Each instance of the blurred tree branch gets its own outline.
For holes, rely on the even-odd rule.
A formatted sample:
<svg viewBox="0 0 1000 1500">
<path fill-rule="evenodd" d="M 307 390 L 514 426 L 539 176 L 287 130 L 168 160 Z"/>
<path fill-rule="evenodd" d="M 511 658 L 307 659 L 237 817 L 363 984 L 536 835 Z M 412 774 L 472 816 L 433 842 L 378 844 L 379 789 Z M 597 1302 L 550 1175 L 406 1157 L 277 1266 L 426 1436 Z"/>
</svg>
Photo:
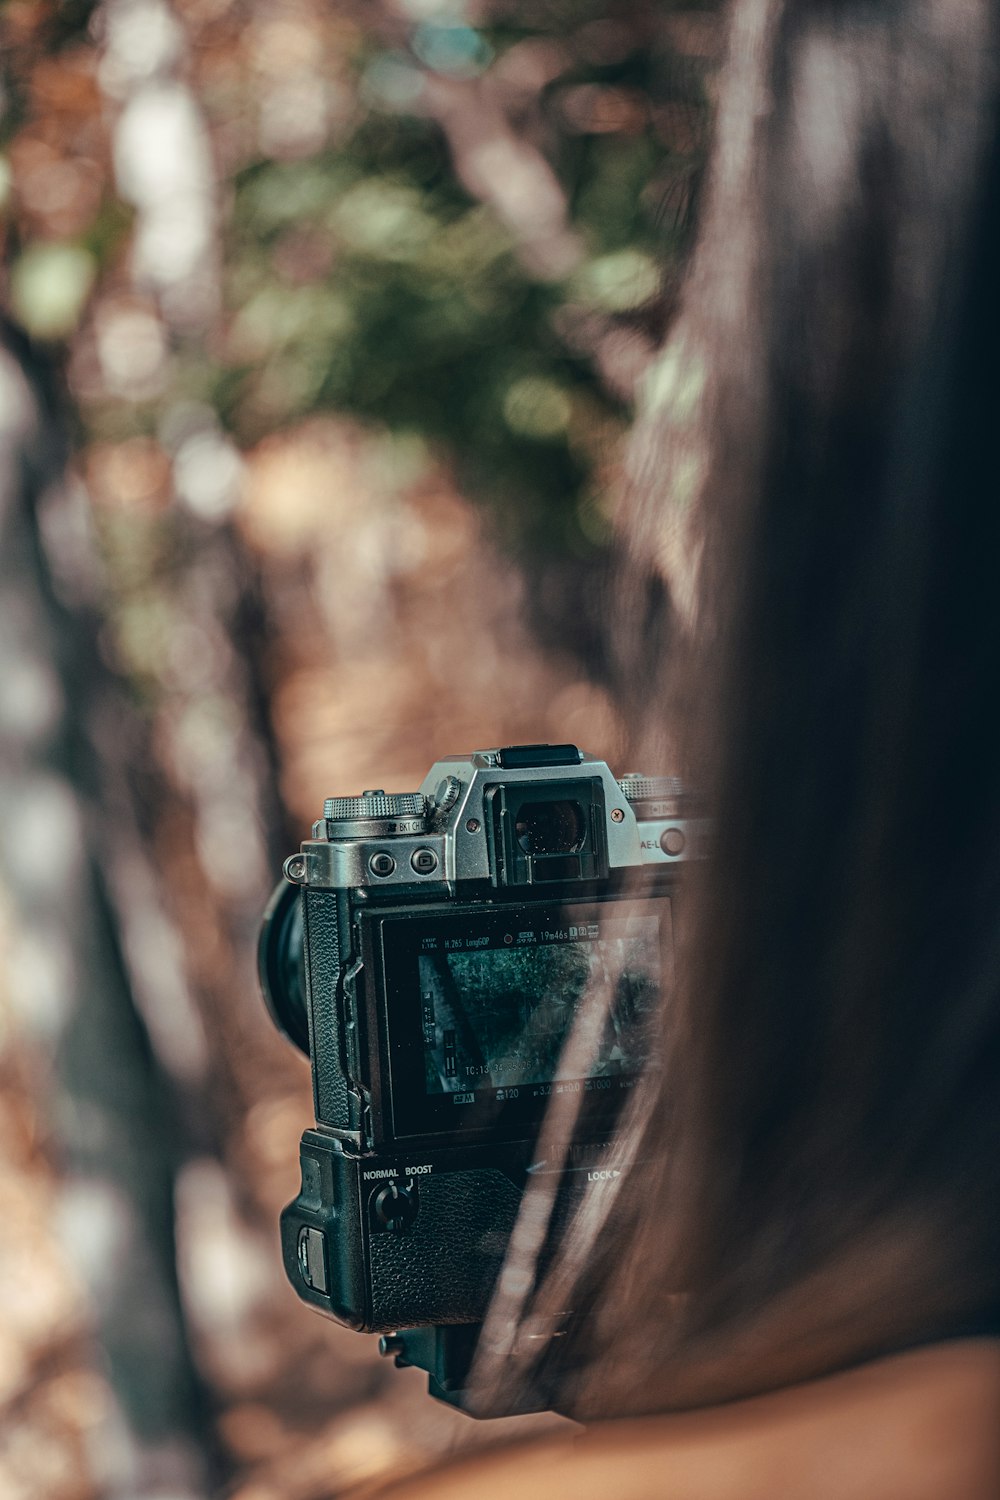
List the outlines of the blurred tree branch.
<svg viewBox="0 0 1000 1500">
<path fill-rule="evenodd" d="M 115 860 L 116 829 L 103 793 L 121 765 L 102 763 L 93 730 L 103 718 L 120 744 L 131 742 L 128 703 L 98 655 L 93 617 L 61 600 L 46 545 L 42 516 L 54 506 L 69 506 L 65 433 L 29 346 L 8 326 L 0 348 L 0 624 L 5 646 L 0 662 L 4 773 L 0 793 L 0 857 L 17 947 L 13 999 L 33 1054 L 53 1048 L 52 1070 L 37 1065 L 51 1147 L 60 1165 L 72 1174 L 61 1194 L 59 1233 L 74 1271 L 88 1290 L 95 1335 L 106 1355 L 116 1408 L 95 1477 L 112 1494 L 203 1493 L 206 1426 L 179 1301 L 173 1245 L 173 1177 L 185 1144 L 168 1098 L 169 1086 L 133 1000 L 107 875 Z"/>
</svg>

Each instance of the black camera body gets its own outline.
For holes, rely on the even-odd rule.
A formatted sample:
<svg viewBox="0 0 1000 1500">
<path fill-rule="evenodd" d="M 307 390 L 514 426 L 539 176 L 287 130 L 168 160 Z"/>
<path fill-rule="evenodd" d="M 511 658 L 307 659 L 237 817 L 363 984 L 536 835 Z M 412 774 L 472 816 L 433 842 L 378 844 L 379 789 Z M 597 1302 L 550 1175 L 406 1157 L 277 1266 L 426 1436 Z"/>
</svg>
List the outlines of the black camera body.
<svg viewBox="0 0 1000 1500">
<path fill-rule="evenodd" d="M 528 1177 L 551 1168 L 535 1158 L 539 1124 L 553 1092 L 580 1095 L 568 1170 L 559 1162 L 563 1201 L 602 1188 L 601 1150 L 643 1064 L 671 946 L 672 910 L 684 862 L 700 853 L 706 827 L 674 778 L 614 777 L 606 764 L 570 746 L 519 746 L 448 758 L 435 764 L 418 793 L 331 798 L 300 852 L 290 857 L 264 920 L 259 954 L 262 988 L 276 1023 L 311 1059 L 316 1122 L 301 1138 L 301 1191 L 281 1215 L 286 1274 L 302 1299 L 345 1325 L 372 1333 L 476 1326 L 485 1314 Z M 612 988 L 603 1035 L 586 1077 L 564 1077 L 564 1045 L 586 986 L 598 980 Z"/>
</svg>

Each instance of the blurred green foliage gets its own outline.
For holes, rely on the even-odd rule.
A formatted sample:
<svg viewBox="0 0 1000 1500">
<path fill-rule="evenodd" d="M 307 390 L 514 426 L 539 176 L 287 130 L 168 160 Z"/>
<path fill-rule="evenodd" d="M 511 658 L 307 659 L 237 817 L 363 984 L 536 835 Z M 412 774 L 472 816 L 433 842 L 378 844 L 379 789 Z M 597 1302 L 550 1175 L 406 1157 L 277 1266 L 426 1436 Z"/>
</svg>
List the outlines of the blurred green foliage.
<svg viewBox="0 0 1000 1500">
<path fill-rule="evenodd" d="M 257 7 L 248 32 L 237 6 L 186 0 L 173 15 L 183 37 L 178 56 L 215 153 L 231 162 L 219 181 L 222 318 L 212 329 L 169 328 L 169 375 L 156 387 L 102 391 L 91 378 L 80 412 L 83 443 L 157 434 L 176 402 L 204 403 L 244 448 L 317 412 L 347 413 L 423 444 L 452 467 L 464 492 L 487 503 L 507 544 L 522 552 L 586 554 L 603 545 L 608 530 L 603 499 L 642 362 L 663 329 L 664 290 L 683 251 L 708 115 L 705 81 L 712 59 L 677 42 L 670 5 L 652 9 L 641 0 L 493 0 L 471 9 L 463 0 L 382 0 L 332 17 L 322 5 Z M 98 43 L 107 30 L 108 6 L 47 4 L 9 10 L 8 109 L 3 127 L 16 169 L 7 240 L 11 310 L 36 338 L 71 342 L 106 292 L 121 294 L 136 217 L 114 188 L 112 142 L 84 144 L 86 102 L 37 66 L 41 57 L 69 59 L 67 79 L 89 53 L 95 112 L 99 105 Z M 475 114 L 485 99 L 503 149 L 496 172 L 517 175 L 519 150 L 563 197 L 564 234 L 573 247 L 564 267 L 540 266 L 517 223 L 463 166 L 463 131 L 450 130 L 432 90 L 458 89 L 447 110 Z M 314 145 L 270 143 L 259 125 L 283 81 L 253 29 L 295 26 L 314 40 L 311 80 L 340 101 Z M 104 176 L 91 208 L 69 226 L 30 212 L 33 175 L 50 170 L 45 151 Z M 711 19 L 709 7 L 677 16 Z"/>
<path fill-rule="evenodd" d="M 435 48 L 411 35 L 411 53 L 366 47 L 354 58 L 354 84 L 381 78 L 382 100 L 359 111 L 354 126 L 335 145 L 305 162 L 255 161 L 237 175 L 228 233 L 226 295 L 232 318 L 227 348 L 232 368 L 220 377 L 213 399 L 243 443 L 318 409 L 346 411 L 424 438 L 454 460 L 465 491 L 488 502 L 507 541 L 527 551 L 588 551 L 605 539 L 598 489 L 628 418 L 628 402 L 602 378 L 593 351 L 611 329 L 655 330 L 660 316 L 661 273 L 681 249 L 684 224 L 663 224 L 663 176 L 672 154 L 656 132 L 649 103 L 662 95 L 701 117 L 705 107 L 700 73 L 674 66 L 624 31 L 614 64 L 574 61 L 570 46 L 558 86 L 614 87 L 646 122 L 622 131 L 569 130 L 556 102 L 536 101 L 535 135 L 541 135 L 567 199 L 569 226 L 582 242 L 582 262 L 559 280 L 534 274 L 493 207 L 474 198 L 460 183 L 451 149 L 436 119 L 408 112 L 408 89 L 418 89 L 415 68 L 442 55 L 443 41 Z M 507 7 L 506 25 L 462 34 L 459 63 L 495 59 L 529 32 L 569 42 L 604 6 Z M 402 99 L 391 111 L 386 96 Z"/>
<path fill-rule="evenodd" d="M 456 185 L 431 124 L 382 120 L 367 121 L 344 152 L 312 164 L 307 181 L 295 165 L 264 164 L 244 174 L 237 188 L 234 222 L 239 225 L 229 271 L 229 294 L 237 311 L 230 341 L 241 375 L 225 392 L 225 416 L 246 441 L 267 427 L 321 407 L 350 411 L 397 428 L 413 430 L 457 456 L 466 486 L 514 516 L 544 515 L 548 527 L 566 537 L 589 466 L 582 421 L 590 404 L 614 409 L 598 392 L 590 363 L 569 353 L 550 325 L 565 290 L 531 280 L 518 265 L 507 234 L 490 210 L 469 200 Z M 302 286 L 274 273 L 282 248 L 309 236 L 330 255 L 331 269 L 322 280 Z M 537 398 L 526 406 L 513 398 L 531 379 Z"/>
</svg>

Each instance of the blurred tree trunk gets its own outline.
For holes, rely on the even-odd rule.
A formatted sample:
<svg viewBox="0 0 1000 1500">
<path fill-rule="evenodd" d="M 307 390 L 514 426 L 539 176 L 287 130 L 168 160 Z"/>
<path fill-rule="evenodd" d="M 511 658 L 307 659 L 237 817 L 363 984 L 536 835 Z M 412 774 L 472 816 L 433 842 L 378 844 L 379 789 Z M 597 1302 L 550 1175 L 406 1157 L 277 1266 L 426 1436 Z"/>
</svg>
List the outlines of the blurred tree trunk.
<svg viewBox="0 0 1000 1500">
<path fill-rule="evenodd" d="M 7 887 L 14 942 L 8 960 L 12 1000 L 35 1063 L 56 1162 L 67 1174 L 57 1226 L 64 1256 L 89 1294 L 94 1335 L 104 1354 L 116 1410 L 93 1457 L 95 1482 L 109 1495 L 202 1495 L 209 1486 L 204 1460 L 206 1423 L 186 1336 L 174 1261 L 173 1183 L 183 1146 L 167 1080 L 133 999 L 108 877 L 120 859 L 115 808 L 122 800 L 113 765 L 102 764 L 97 744 L 134 742 L 133 710 L 100 656 L 95 620 L 84 607 L 61 598 L 46 523 L 58 516 L 60 545 L 73 547 L 81 578 L 86 572 L 86 536 L 74 521 L 64 433 L 41 366 L 9 327 L 0 336 L 0 721 L 4 773 L 0 782 L 0 873 Z"/>
</svg>

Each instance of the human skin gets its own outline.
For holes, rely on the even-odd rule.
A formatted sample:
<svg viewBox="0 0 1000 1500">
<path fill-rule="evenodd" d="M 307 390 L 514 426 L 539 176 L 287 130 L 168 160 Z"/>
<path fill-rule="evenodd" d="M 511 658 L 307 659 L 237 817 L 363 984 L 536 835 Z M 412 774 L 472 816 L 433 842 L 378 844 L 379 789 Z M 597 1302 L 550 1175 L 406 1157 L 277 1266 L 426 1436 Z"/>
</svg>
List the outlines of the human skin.
<svg viewBox="0 0 1000 1500">
<path fill-rule="evenodd" d="M 488 1500 L 652 1500 L 997 1500 L 1000 1488 L 1000 1340 L 980 1339 L 945 1342 L 885 1358 L 821 1379 L 751 1399 L 689 1413 L 596 1425 L 583 1433 L 547 1439 L 476 1456 L 399 1483 L 380 1493 L 388 1500 Z"/>
</svg>

